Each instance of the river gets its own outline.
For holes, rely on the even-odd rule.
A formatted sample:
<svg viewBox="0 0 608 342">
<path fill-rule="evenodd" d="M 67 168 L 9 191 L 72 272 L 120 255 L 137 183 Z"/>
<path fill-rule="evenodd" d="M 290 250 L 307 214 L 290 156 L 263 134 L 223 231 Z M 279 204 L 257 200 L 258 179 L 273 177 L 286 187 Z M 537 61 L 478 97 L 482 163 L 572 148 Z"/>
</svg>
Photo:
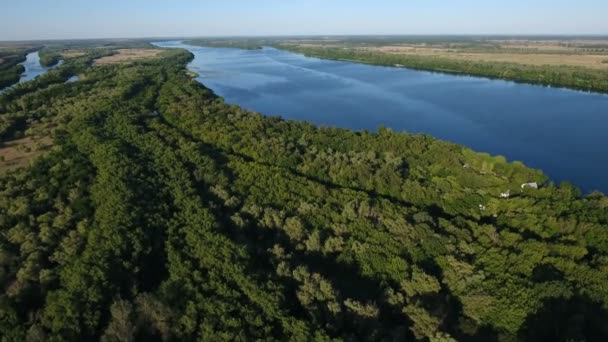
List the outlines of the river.
<svg viewBox="0 0 608 342">
<path fill-rule="evenodd" d="M 586 192 L 598 190 L 608 193 L 608 95 L 523 84 L 506 81 L 379 66 L 306 57 L 302 55 L 271 48 L 256 50 L 198 47 L 171 41 L 155 43 L 159 47 L 186 48 L 196 56 L 188 67 L 200 75 L 197 79 L 228 102 L 269 115 L 279 115 L 287 119 L 304 120 L 317 124 L 364 130 L 375 130 L 382 125 L 397 131 L 426 134 L 467 146 L 477 151 L 504 156 L 509 160 L 520 160 L 530 167 L 541 169 L 555 182 L 569 181 Z"/>
<path fill-rule="evenodd" d="M 45 67 L 40 64 L 40 59 L 38 51 L 27 54 L 25 62 L 21 63 L 25 67 L 25 71 L 20 78 L 19 83 L 21 83 L 32 80 L 50 70 L 62 65 L 63 61 L 64 60 L 60 60 L 57 64 L 49 67 Z"/>
<path fill-rule="evenodd" d="M 27 54 L 25 62 L 19 63 L 24 66 L 25 70 L 17 84 L 25 82 L 32 80 L 41 75 L 42 75 L 50 70 L 60 66 L 63 64 L 63 60 L 61 60 L 56 64 L 50 67 L 45 67 L 40 64 L 39 52 L 35 51 Z M 1 89 L 0 90 L 0 94 L 14 86 L 14 85 Z"/>
</svg>

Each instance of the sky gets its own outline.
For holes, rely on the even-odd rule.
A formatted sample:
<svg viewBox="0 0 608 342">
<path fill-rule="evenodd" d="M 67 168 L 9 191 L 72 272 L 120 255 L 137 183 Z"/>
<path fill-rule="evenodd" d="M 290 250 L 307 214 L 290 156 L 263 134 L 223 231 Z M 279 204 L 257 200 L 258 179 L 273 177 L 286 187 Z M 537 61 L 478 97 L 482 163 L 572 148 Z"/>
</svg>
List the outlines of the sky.
<svg viewBox="0 0 608 342">
<path fill-rule="evenodd" d="M 509 35 L 534 34 L 608 35 L 608 0 L 298 0 L 35 0 L 0 0 L 0 40 L 157 37 L 213 36 L 315 35 L 397 34 L 407 35 L 428 34 L 505 34 Z"/>
</svg>

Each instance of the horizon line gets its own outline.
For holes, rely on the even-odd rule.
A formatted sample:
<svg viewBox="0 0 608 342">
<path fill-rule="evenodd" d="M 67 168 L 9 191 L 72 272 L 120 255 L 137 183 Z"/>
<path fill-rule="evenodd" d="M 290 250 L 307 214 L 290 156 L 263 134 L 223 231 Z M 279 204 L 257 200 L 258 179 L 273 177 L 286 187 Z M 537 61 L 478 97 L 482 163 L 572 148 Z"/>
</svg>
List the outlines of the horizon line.
<svg viewBox="0 0 608 342">
<path fill-rule="evenodd" d="M 444 33 L 415 33 L 411 34 L 391 33 L 382 34 L 378 33 L 368 34 L 356 34 L 271 34 L 249 35 L 195 35 L 173 36 L 142 36 L 120 37 L 89 37 L 67 38 L 42 38 L 20 39 L 1 39 L 0 42 L 29 42 L 52 41 L 87 40 L 134 40 L 143 39 L 147 40 L 152 39 L 184 39 L 207 38 L 279 38 L 283 37 L 287 38 L 292 37 L 483 37 L 553 37 L 586 38 L 590 37 L 597 38 L 608 38 L 608 33 Z"/>
</svg>

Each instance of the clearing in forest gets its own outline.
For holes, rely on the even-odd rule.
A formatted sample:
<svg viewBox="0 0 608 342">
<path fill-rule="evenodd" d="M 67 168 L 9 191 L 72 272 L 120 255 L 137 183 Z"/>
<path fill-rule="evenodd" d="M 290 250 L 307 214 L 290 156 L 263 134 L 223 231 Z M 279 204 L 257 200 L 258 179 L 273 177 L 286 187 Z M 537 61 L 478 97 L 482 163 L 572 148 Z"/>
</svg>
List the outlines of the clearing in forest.
<svg viewBox="0 0 608 342">
<path fill-rule="evenodd" d="M 117 53 L 111 56 L 107 56 L 97 59 L 95 62 L 96 65 L 112 64 L 147 58 L 157 57 L 165 50 L 155 49 L 120 49 L 116 50 Z"/>
<path fill-rule="evenodd" d="M 62 51 L 61 54 L 64 58 L 71 58 L 78 57 L 82 56 L 86 54 L 86 52 L 81 50 L 64 50 L 66 51 Z"/>
<path fill-rule="evenodd" d="M 49 137 L 38 138 L 27 137 L 0 143 L 0 174 L 4 173 L 8 171 L 27 166 L 31 160 L 47 151 L 52 145 L 52 139 Z"/>
</svg>

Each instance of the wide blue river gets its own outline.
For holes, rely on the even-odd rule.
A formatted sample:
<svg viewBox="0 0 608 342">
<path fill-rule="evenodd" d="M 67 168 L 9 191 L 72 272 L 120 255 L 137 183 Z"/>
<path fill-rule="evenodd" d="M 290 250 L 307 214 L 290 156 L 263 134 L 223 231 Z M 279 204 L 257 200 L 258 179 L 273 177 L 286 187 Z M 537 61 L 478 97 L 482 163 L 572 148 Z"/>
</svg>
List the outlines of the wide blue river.
<svg viewBox="0 0 608 342">
<path fill-rule="evenodd" d="M 305 120 L 316 124 L 357 129 L 375 130 L 381 126 L 390 127 L 395 131 L 420 132 L 468 146 L 477 151 L 506 156 L 508 160 L 520 160 L 530 167 L 541 169 L 555 182 L 568 181 L 588 192 L 596 189 L 608 193 L 608 95 L 522 84 L 512 82 L 388 67 L 319 59 L 270 48 L 255 50 L 198 47 L 172 41 L 156 43 L 160 47 L 186 48 L 196 56 L 188 68 L 201 76 L 197 79 L 228 102 L 269 115 L 279 115 L 287 119 Z"/>
</svg>

